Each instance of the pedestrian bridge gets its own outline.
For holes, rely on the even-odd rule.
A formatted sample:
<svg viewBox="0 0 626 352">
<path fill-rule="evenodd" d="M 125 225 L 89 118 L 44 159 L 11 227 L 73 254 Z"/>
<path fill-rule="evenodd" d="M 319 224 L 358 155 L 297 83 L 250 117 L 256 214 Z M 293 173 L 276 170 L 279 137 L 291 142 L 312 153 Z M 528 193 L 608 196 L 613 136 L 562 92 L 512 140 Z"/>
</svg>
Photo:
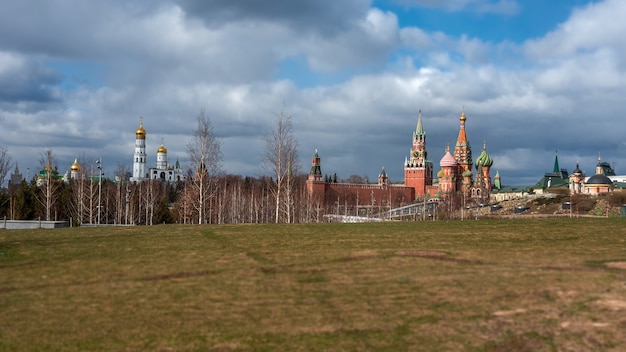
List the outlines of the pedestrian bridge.
<svg viewBox="0 0 626 352">
<path fill-rule="evenodd" d="M 325 221 L 330 222 L 358 223 L 365 222 L 376 222 L 394 220 L 433 220 L 437 218 L 437 210 L 438 202 L 435 201 L 416 203 L 393 209 L 383 211 L 373 215 L 369 216 L 342 215 L 336 214 L 330 214 L 324 215 Z"/>
</svg>

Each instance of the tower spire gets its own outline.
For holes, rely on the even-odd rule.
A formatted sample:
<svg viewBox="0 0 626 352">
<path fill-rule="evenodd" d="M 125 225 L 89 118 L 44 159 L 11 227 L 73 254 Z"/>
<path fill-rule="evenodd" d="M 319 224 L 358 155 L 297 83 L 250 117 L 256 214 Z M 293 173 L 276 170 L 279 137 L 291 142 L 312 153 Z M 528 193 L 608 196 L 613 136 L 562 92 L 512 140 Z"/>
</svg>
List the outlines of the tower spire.
<svg viewBox="0 0 626 352">
<path fill-rule="evenodd" d="M 423 135 L 425 134 L 423 128 L 422 121 L 421 110 L 420 108 L 418 115 L 418 120 L 416 130 L 416 135 Z"/>
<path fill-rule="evenodd" d="M 560 169 L 558 161 L 558 150 L 555 150 L 555 160 L 554 162 L 553 173 L 558 174 L 556 173 L 560 173 Z"/>
<path fill-rule="evenodd" d="M 321 164 L 321 159 L 319 156 L 317 148 L 316 147 L 315 152 L 315 153 L 312 159 L 312 163 L 309 175 L 309 180 L 316 181 L 321 181 L 322 179 Z"/>
</svg>

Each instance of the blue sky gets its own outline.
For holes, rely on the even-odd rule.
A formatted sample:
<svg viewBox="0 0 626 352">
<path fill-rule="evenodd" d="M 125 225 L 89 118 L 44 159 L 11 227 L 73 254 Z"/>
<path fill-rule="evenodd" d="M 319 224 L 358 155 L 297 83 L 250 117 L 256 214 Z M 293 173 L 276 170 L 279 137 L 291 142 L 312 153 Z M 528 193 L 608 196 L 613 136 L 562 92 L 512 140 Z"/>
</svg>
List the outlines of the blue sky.
<svg viewBox="0 0 626 352">
<path fill-rule="evenodd" d="M 530 185 L 551 169 L 557 149 L 561 166 L 572 170 L 578 160 L 586 174 L 592 174 L 599 154 L 622 174 L 626 174 L 626 143 L 623 138 L 626 88 L 626 44 L 623 39 L 626 2 L 618 0 L 591 1 L 575 0 L 348 0 L 336 2 L 276 0 L 271 2 L 220 0 L 182 0 L 85 2 L 77 0 L 40 1 L 0 3 L 0 111 L 2 130 L 0 146 L 6 146 L 21 169 L 37 170 L 42 153 L 51 148 L 60 170 L 68 169 L 75 157 L 88 164 L 102 156 L 106 171 L 112 175 L 118 166 L 132 167 L 134 132 L 142 115 L 147 133 L 148 165 L 156 163 L 156 150 L 163 139 L 171 160 L 186 161 L 185 144 L 190 140 L 198 112 L 205 110 L 222 142 L 223 168 L 226 173 L 256 176 L 266 173 L 259 165 L 264 137 L 283 106 L 293 117 L 304 173 L 316 148 L 320 151 L 323 172 L 345 178 L 363 174 L 374 180 L 383 166 L 393 182 L 402 182 L 403 162 L 408 155 L 418 110 L 422 110 L 430 158 L 437 166 L 447 144 L 455 141 L 461 109 L 466 109 L 468 135 L 477 157 L 484 140 L 505 185 Z"/>
<path fill-rule="evenodd" d="M 510 6 L 504 6 L 503 12 L 494 11 L 489 12 L 470 2 L 464 7 L 456 10 L 433 6 L 409 5 L 410 1 L 375 1 L 374 5 L 386 10 L 394 12 L 398 17 L 399 24 L 403 27 L 415 26 L 431 32 L 441 31 L 452 36 L 463 36 L 476 37 L 489 42 L 497 42 L 508 41 L 520 43 L 528 39 L 540 37 L 553 30 L 561 23 L 566 21 L 573 9 L 587 4 L 592 1 L 578 0 L 556 0 L 552 1 L 538 0 L 526 0 L 522 1 L 504 1 L 499 3 L 508 3 Z M 499 2 L 475 2 L 496 4 Z M 510 13 L 504 9 L 509 9 Z"/>
</svg>

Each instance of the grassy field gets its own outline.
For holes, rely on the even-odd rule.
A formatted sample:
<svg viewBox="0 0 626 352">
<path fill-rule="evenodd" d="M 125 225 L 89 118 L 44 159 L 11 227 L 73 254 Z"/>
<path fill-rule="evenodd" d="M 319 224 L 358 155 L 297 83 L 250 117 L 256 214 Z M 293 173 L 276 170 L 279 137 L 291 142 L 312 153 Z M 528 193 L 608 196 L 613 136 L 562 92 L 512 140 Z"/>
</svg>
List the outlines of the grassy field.
<svg viewBox="0 0 626 352">
<path fill-rule="evenodd" d="M 71 350 L 238 351 L 605 351 L 626 349 L 626 223 L 625 219 L 565 219 L 347 224 L 202 226 L 171 226 L 0 231 L 0 350 L 15 351 Z"/>
</svg>

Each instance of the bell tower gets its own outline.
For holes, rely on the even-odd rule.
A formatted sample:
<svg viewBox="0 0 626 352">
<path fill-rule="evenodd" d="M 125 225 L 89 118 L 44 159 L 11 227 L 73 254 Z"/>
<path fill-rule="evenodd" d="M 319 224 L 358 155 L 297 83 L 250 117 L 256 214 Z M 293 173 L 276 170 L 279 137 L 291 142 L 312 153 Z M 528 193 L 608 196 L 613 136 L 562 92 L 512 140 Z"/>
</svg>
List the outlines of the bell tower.
<svg viewBox="0 0 626 352">
<path fill-rule="evenodd" d="M 427 186 L 431 186 L 433 181 L 433 168 L 432 161 L 428 160 L 428 156 L 426 148 L 426 134 L 424 131 L 422 121 L 421 111 L 420 109 L 416 129 L 413 133 L 412 147 L 410 153 L 410 159 L 405 159 L 404 168 L 404 182 L 405 186 L 415 188 L 415 197 L 423 199 L 426 195 L 426 190 Z"/>
<path fill-rule="evenodd" d="M 130 181 L 141 181 L 146 178 L 146 143 L 145 145 L 146 132 L 143 127 L 142 122 L 142 118 L 140 118 L 140 125 L 136 132 L 136 139 L 134 156 L 133 167 L 133 175 Z"/>
</svg>

